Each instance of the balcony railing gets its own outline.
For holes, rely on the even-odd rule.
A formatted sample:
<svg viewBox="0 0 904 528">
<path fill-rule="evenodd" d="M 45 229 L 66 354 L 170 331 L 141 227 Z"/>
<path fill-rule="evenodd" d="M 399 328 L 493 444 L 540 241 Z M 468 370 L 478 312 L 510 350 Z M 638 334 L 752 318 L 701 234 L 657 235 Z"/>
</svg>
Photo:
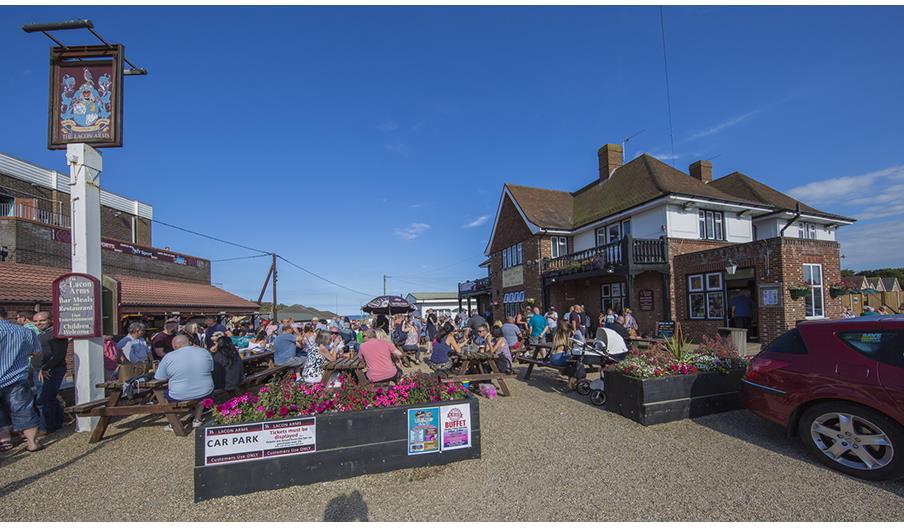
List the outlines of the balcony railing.
<svg viewBox="0 0 904 528">
<path fill-rule="evenodd" d="M 576 273 L 586 271 L 625 268 L 638 265 L 658 265 L 667 263 L 666 256 L 665 241 L 661 239 L 634 239 L 629 236 L 620 240 L 585 250 L 551 259 L 544 259 L 542 269 L 543 273 L 548 273 L 558 275 Z"/>
<path fill-rule="evenodd" d="M 18 203 L 0 203 L 0 217 L 12 217 L 24 219 L 60 227 L 70 227 L 70 220 L 68 216 L 53 212 L 26 204 Z"/>
<path fill-rule="evenodd" d="M 459 284 L 458 286 L 459 296 L 466 295 L 472 295 L 485 292 L 489 292 L 491 288 L 491 277 L 484 277 L 471 281 L 467 281 Z"/>
</svg>

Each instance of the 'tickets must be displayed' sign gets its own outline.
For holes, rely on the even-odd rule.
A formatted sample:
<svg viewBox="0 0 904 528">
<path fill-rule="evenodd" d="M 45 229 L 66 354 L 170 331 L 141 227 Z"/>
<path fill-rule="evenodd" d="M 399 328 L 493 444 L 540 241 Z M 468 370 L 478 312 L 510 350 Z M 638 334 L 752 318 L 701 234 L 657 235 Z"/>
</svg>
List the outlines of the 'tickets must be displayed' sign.
<svg viewBox="0 0 904 528">
<path fill-rule="evenodd" d="M 102 317 L 101 310 L 101 285 L 98 279 L 90 275 L 78 273 L 69 273 L 59 277 L 52 283 L 53 313 L 53 319 L 55 323 L 53 327 L 54 338 L 88 338 L 101 336 Z"/>
</svg>

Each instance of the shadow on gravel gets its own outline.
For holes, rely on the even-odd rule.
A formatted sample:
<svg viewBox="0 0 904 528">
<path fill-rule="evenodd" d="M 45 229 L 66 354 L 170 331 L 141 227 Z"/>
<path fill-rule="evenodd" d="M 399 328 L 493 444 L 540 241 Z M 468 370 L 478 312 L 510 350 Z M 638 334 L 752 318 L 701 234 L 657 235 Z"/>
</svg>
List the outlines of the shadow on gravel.
<svg viewBox="0 0 904 528">
<path fill-rule="evenodd" d="M 369 514 L 367 504 L 358 490 L 345 495 L 340 495 L 330 500 L 325 509 L 323 521 L 336 521 L 340 522 L 359 521 L 369 521 Z"/>
<path fill-rule="evenodd" d="M 0 488 L 0 497 L 3 497 L 45 477 L 63 469 L 90 455 L 103 448 L 106 444 L 100 444 L 95 447 L 65 462 L 53 467 L 40 472 L 36 474 L 10 483 Z M 28 456 L 41 456 L 48 451 L 28 454 Z M 52 449 L 52 446 L 47 447 Z"/>
<path fill-rule="evenodd" d="M 694 423 L 784 456 L 799 460 L 828 471 L 833 471 L 813 459 L 797 438 L 788 438 L 783 428 L 751 413 L 746 411 L 736 411 L 734 412 L 714 414 L 692 419 Z M 840 476 L 904 497 L 904 480 L 888 482 L 879 482 L 862 480 L 836 472 Z"/>
</svg>

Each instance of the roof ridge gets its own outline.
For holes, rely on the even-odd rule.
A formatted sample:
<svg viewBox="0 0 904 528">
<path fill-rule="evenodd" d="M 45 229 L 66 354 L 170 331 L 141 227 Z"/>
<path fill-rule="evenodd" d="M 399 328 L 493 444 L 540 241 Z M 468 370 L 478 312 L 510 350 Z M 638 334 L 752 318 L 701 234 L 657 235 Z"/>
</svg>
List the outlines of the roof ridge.
<svg viewBox="0 0 904 528">
<path fill-rule="evenodd" d="M 539 187 L 523 185 L 509 183 L 505 183 L 504 186 L 509 187 L 516 187 L 529 189 L 538 190 L 549 192 L 556 192 L 564 194 L 573 194 L 568 191 L 564 191 L 556 189 L 543 188 Z"/>
</svg>

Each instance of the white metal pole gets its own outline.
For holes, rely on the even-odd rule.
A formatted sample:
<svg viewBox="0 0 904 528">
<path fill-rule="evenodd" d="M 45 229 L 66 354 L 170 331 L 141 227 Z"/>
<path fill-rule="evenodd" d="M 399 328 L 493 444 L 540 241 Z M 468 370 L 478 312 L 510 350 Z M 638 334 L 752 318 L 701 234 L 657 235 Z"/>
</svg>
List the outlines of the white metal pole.
<svg viewBox="0 0 904 528">
<path fill-rule="evenodd" d="M 67 149 L 67 158 L 70 168 L 72 272 L 84 273 L 101 279 L 100 214 L 100 181 L 99 176 L 102 169 L 102 157 L 100 152 L 86 144 L 68 144 Z M 73 339 L 75 371 L 76 404 L 86 403 L 104 397 L 104 390 L 95 386 L 104 381 L 103 358 L 103 337 Z M 98 417 L 78 417 L 77 432 L 90 432 L 98 421 Z"/>
</svg>

